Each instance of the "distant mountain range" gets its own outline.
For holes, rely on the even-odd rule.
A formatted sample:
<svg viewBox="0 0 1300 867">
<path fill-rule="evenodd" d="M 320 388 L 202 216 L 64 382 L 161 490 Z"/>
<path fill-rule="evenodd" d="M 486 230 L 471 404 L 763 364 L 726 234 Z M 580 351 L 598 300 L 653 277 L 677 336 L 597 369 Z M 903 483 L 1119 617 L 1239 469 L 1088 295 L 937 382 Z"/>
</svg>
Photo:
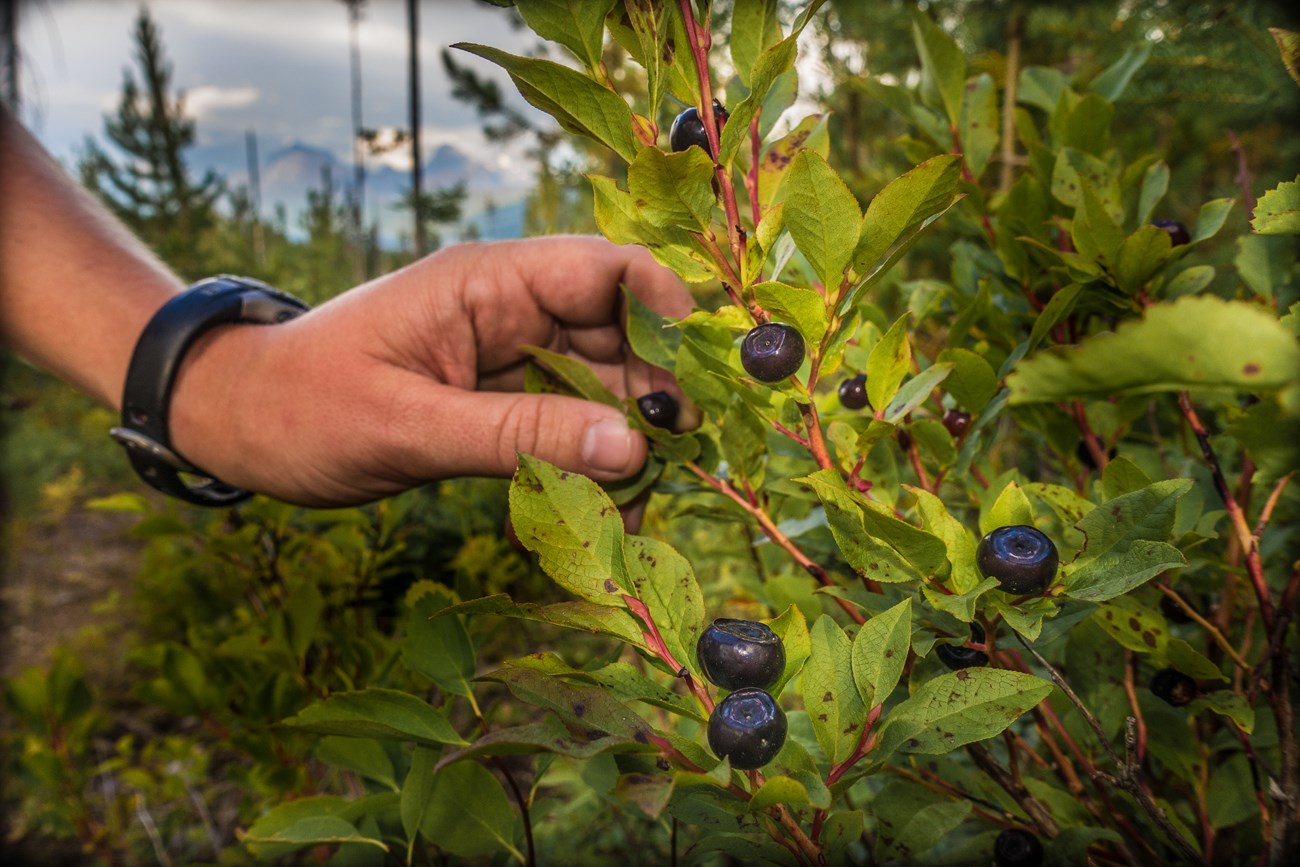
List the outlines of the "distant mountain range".
<svg viewBox="0 0 1300 867">
<path fill-rule="evenodd" d="M 531 187 L 489 166 L 480 163 L 450 144 L 438 146 L 425 164 L 421 181 L 426 191 L 449 187 L 464 180 L 468 191 L 459 225 L 438 228 L 445 241 L 455 240 L 472 230 L 483 239 L 513 238 L 522 236 L 524 200 Z M 300 214 L 306 209 L 308 191 L 322 189 L 327 172 L 340 196 L 353 185 L 353 168 L 326 150 L 299 142 L 269 154 L 260 165 L 262 206 L 265 217 L 274 213 L 277 206 L 284 206 L 291 231 L 298 231 Z M 411 187 L 410 173 L 384 165 L 372 165 L 367 168 L 365 187 L 367 222 L 378 223 L 381 245 L 394 248 L 412 233 L 410 211 L 397 207 Z M 244 183 L 245 177 L 231 177 L 233 183 Z"/>
</svg>

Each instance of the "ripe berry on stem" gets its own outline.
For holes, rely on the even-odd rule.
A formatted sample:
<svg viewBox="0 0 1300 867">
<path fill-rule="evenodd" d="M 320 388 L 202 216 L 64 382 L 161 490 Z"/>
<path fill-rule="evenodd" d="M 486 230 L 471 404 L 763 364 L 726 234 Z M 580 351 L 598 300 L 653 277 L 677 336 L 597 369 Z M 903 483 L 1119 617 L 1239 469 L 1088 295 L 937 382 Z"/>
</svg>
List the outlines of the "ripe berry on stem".
<svg viewBox="0 0 1300 867">
<path fill-rule="evenodd" d="M 954 671 L 966 668 L 987 666 L 989 661 L 987 654 L 964 645 L 936 644 L 936 653 L 939 659 L 945 666 Z M 986 638 L 985 631 L 979 623 L 971 623 L 971 643 L 983 644 Z"/>
<path fill-rule="evenodd" d="M 1188 244 L 1190 241 L 1190 237 L 1187 227 L 1180 221 L 1168 219 L 1160 219 L 1152 222 L 1152 225 L 1163 230 L 1169 234 L 1172 246 L 1179 246 Z"/>
<path fill-rule="evenodd" d="M 994 842 L 994 859 L 997 867 L 1039 867 L 1043 861 L 1043 851 L 1042 844 L 1035 835 L 1022 829 L 1010 828 L 1002 831 Z"/>
<path fill-rule="evenodd" d="M 726 618 L 717 618 L 701 635 L 697 642 L 697 656 L 703 675 L 712 683 L 729 691 L 749 687 L 764 689 L 771 687 L 784 672 L 786 658 L 782 640 L 767 625 L 756 621 Z"/>
<path fill-rule="evenodd" d="M 696 107 L 691 106 L 680 113 L 674 120 L 670 129 L 669 138 L 670 149 L 674 152 L 681 152 L 692 146 L 698 146 L 711 156 L 713 156 L 704 126 L 704 121 Z M 713 107 L 719 136 L 729 115 L 718 100 L 713 100 Z"/>
<path fill-rule="evenodd" d="M 798 370 L 803 361 L 805 353 L 805 343 L 799 332 L 788 324 L 768 322 L 757 326 L 748 332 L 741 345 L 741 362 L 745 370 L 757 380 L 770 383 L 786 379 Z"/>
<path fill-rule="evenodd" d="M 673 430 L 677 422 L 680 408 L 677 399 L 666 391 L 657 391 L 638 398 L 638 407 L 647 422 L 654 426 L 669 430 Z"/>
<path fill-rule="evenodd" d="M 956 409 L 950 409 L 943 416 L 942 423 L 954 439 L 961 439 L 969 429 L 972 418 L 970 414 Z"/>
<path fill-rule="evenodd" d="M 1044 591 L 1055 577 L 1059 564 L 1059 556 L 1055 545 L 1045 534 L 1033 527 L 1022 525 L 999 527 L 984 536 L 977 548 L 977 565 L 983 576 L 997 579 L 1002 590 L 1016 594 L 1029 594 Z"/>
<path fill-rule="evenodd" d="M 868 406 L 869 401 L 866 389 L 866 374 L 859 373 L 854 376 L 843 381 L 838 388 L 838 394 L 840 402 L 845 408 L 853 410 L 861 409 Z"/>
<path fill-rule="evenodd" d="M 770 694 L 759 688 L 744 688 L 731 693 L 714 708 L 708 723 L 707 736 L 710 748 L 720 758 L 728 758 L 732 768 L 744 770 L 756 769 L 770 762 L 784 745 L 787 732 L 787 718 Z"/>
<path fill-rule="evenodd" d="M 1199 692 L 1198 686 L 1193 678 L 1173 668 L 1164 668 L 1157 672 L 1150 681 L 1149 688 L 1159 698 L 1176 707 L 1184 706 L 1194 700 Z"/>
</svg>

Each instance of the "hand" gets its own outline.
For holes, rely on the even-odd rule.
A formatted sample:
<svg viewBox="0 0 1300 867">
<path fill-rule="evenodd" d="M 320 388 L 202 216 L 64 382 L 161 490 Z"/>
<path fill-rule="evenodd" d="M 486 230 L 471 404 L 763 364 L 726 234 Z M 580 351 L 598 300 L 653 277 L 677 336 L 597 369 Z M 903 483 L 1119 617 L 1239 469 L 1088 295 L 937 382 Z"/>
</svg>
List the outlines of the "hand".
<svg viewBox="0 0 1300 867">
<path fill-rule="evenodd" d="M 617 246 L 599 238 L 569 236 L 453 246 L 342 295 L 295 320 L 277 326 L 231 326 L 212 331 L 188 353 L 171 402 L 171 438 L 178 452 L 224 481 L 301 505 L 326 506 L 368 502 L 432 480 L 461 475 L 509 476 L 521 451 L 602 481 L 628 477 L 643 465 L 648 445 L 615 408 L 573 397 L 523 394 L 524 345 L 536 345 L 585 360 L 619 397 L 677 388 L 670 375 L 633 357 L 624 338 L 622 283 L 650 308 L 674 318 L 691 310 L 691 296 L 682 283 L 641 248 Z"/>
</svg>

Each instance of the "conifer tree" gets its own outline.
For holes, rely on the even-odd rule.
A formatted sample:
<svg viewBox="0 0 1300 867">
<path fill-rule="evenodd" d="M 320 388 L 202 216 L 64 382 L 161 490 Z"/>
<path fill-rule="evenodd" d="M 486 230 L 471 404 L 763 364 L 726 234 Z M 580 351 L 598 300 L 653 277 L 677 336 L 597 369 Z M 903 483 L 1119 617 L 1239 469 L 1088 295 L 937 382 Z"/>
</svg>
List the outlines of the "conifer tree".
<svg viewBox="0 0 1300 867">
<path fill-rule="evenodd" d="M 105 135 L 120 155 L 115 158 L 89 138 L 79 168 L 83 183 L 102 198 L 171 265 L 195 277 L 203 269 L 199 247 L 200 236 L 214 221 L 213 205 L 224 189 L 221 179 L 210 170 L 196 182 L 185 164 L 184 151 L 196 142 L 196 123 L 185 116 L 184 93 L 172 91 L 172 67 L 165 57 L 160 31 L 144 8 L 137 19 L 134 34 L 139 78 L 130 68 L 126 69 L 117 111 L 105 117 Z"/>
</svg>

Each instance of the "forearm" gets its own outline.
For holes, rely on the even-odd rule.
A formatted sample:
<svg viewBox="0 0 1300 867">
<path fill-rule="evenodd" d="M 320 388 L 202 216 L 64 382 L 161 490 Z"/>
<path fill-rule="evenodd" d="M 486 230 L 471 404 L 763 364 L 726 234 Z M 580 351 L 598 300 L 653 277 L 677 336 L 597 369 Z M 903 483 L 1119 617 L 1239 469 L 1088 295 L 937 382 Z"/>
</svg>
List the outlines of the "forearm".
<svg viewBox="0 0 1300 867">
<path fill-rule="evenodd" d="M 182 286 L 181 281 L 45 152 L 35 140 L 6 111 L 0 110 L 0 338 L 6 347 L 108 405 L 118 408 L 126 371 L 136 339 L 153 313 Z"/>
</svg>

